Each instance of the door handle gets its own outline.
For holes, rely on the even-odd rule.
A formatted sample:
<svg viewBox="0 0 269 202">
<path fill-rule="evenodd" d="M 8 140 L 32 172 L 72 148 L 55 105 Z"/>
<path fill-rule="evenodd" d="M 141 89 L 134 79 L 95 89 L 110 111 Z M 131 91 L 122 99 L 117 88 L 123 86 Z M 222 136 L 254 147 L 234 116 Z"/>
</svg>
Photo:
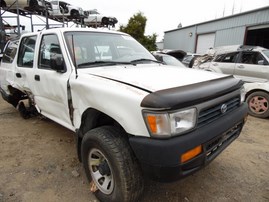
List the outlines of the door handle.
<svg viewBox="0 0 269 202">
<path fill-rule="evenodd" d="M 238 69 L 239 67 L 240 69 L 244 68 L 244 65 L 238 65 Z"/>
<path fill-rule="evenodd" d="M 213 66 L 218 66 L 218 63 L 212 63 Z"/>
<path fill-rule="evenodd" d="M 17 78 L 21 78 L 22 77 L 20 73 L 17 73 L 15 74 Z"/>
<path fill-rule="evenodd" d="M 39 75 L 35 75 L 34 78 L 36 81 L 40 81 L 40 76 Z"/>
</svg>

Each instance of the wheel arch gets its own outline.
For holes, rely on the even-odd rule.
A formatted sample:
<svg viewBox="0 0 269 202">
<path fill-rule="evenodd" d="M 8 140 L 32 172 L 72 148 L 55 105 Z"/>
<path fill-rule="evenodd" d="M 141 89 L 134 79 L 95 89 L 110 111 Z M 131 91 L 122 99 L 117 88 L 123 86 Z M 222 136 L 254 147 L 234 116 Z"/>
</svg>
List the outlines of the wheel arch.
<svg viewBox="0 0 269 202">
<path fill-rule="evenodd" d="M 81 133 L 80 134 L 81 138 L 87 132 L 92 129 L 95 128 L 106 125 L 111 125 L 116 126 L 122 128 L 120 124 L 114 119 L 108 115 L 94 108 L 89 108 L 85 110 L 82 115 L 81 120 L 80 128 L 79 129 Z"/>
<path fill-rule="evenodd" d="M 269 92 L 263 89 L 259 88 L 256 88 L 252 89 L 246 92 L 245 99 L 246 100 L 248 96 L 255 92 L 259 92 L 257 91 L 263 92 L 269 94 Z"/>
<path fill-rule="evenodd" d="M 105 16 L 103 16 L 101 20 L 101 23 L 105 25 L 108 25 L 109 23 L 109 18 Z"/>
<path fill-rule="evenodd" d="M 20 90 L 10 85 L 7 86 L 8 91 L 9 92 L 7 92 L 2 89 L 1 90 L 1 94 L 3 99 L 12 105 L 16 108 L 19 102 L 20 101 L 26 99 L 28 99 L 28 95 L 23 92 Z"/>
<path fill-rule="evenodd" d="M 121 125 L 114 119 L 108 115 L 96 109 L 92 108 L 87 108 L 83 113 L 81 117 L 81 123 L 79 129 L 76 131 L 77 135 L 76 139 L 77 147 L 77 152 L 79 160 L 81 161 L 81 146 L 82 140 L 85 134 L 92 129 L 107 125 L 108 126 L 113 126 L 119 128 L 124 131 L 125 131 Z M 127 136 L 127 132 L 122 134 L 126 134 Z"/>
<path fill-rule="evenodd" d="M 79 11 L 77 9 L 73 8 L 69 9 L 71 8 L 68 8 L 70 13 L 71 18 L 72 17 L 77 17 L 75 18 L 79 17 Z"/>
</svg>

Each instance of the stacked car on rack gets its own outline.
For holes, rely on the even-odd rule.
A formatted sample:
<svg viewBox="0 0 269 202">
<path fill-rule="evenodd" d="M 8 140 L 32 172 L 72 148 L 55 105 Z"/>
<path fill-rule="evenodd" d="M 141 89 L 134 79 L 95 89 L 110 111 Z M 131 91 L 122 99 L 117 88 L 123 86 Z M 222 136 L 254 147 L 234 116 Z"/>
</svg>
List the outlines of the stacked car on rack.
<svg viewBox="0 0 269 202">
<path fill-rule="evenodd" d="M 18 0 L 18 3 L 14 0 L 6 0 L 1 2 L 1 7 L 16 10 L 18 5 L 18 8 L 25 10 L 55 19 L 56 18 L 65 18 L 70 20 L 79 19 L 83 21 L 86 26 L 98 27 L 103 26 L 113 26 L 113 28 L 118 21 L 115 17 L 100 14 L 96 9 L 84 11 L 81 7 L 70 4 L 64 1 L 54 0 Z"/>
</svg>

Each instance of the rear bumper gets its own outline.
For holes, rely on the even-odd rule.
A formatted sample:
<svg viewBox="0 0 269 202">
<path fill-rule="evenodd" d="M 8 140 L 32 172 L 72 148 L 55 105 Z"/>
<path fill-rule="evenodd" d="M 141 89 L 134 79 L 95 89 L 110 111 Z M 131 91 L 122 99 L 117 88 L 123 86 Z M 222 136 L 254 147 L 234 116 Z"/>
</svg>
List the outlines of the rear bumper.
<svg viewBox="0 0 269 202">
<path fill-rule="evenodd" d="M 132 148 L 141 165 L 144 172 L 149 176 L 160 181 L 173 181 L 184 177 L 197 171 L 212 161 L 217 156 L 232 142 L 239 136 L 244 124 L 244 119 L 247 115 L 247 105 L 243 104 L 242 106 L 216 121 L 202 127 L 184 135 L 164 140 L 140 137 L 131 137 L 129 140 Z M 181 155 L 187 151 L 194 148 L 199 145 L 202 145 L 202 153 L 190 160 L 184 163 L 180 162 Z"/>
</svg>

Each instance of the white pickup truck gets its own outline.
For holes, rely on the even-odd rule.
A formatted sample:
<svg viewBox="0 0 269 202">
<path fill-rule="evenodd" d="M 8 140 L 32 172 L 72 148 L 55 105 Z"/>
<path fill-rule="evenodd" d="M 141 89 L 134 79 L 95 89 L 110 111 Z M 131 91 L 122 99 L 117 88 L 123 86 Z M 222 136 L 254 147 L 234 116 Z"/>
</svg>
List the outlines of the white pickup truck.
<svg viewBox="0 0 269 202">
<path fill-rule="evenodd" d="M 150 176 L 160 181 L 173 181 L 193 173 L 208 164 L 239 136 L 247 116 L 247 106 L 244 100 L 244 91 L 241 81 L 230 76 L 182 67 L 169 66 L 159 63 L 146 49 L 130 36 L 124 33 L 84 28 L 58 28 L 35 33 L 29 33 L 22 36 L 19 41 L 10 41 L 6 46 L 0 69 L 1 94 L 4 99 L 19 109 L 24 118 L 28 118 L 39 113 L 75 132 L 78 156 L 82 162 L 87 176 L 92 186 L 92 190 L 100 201 L 137 201 L 143 190 L 143 176 Z"/>
</svg>

